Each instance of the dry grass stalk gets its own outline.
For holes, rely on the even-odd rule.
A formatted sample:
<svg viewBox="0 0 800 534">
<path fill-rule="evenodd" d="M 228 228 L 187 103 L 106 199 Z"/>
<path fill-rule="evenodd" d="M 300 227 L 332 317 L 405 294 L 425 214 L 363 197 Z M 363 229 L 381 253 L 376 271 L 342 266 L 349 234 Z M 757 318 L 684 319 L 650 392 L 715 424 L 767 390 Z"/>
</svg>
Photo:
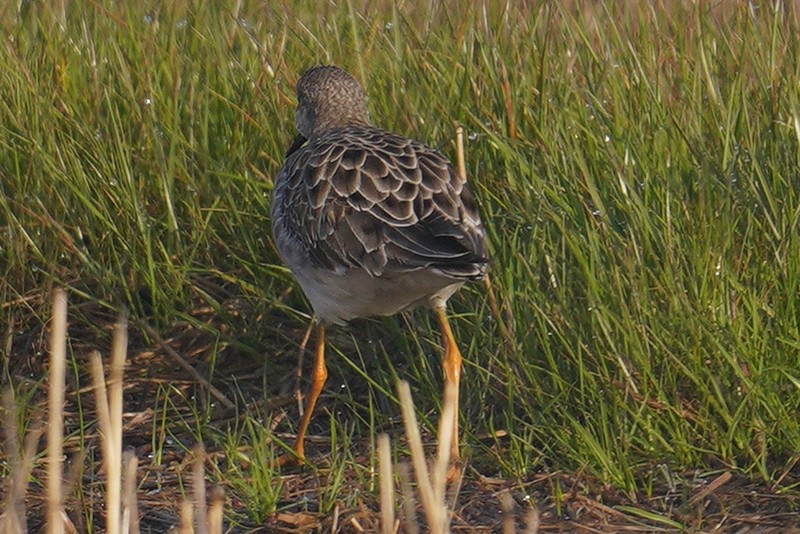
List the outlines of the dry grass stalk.
<svg viewBox="0 0 800 534">
<path fill-rule="evenodd" d="M 379 479 L 380 484 L 379 488 L 382 529 L 382 534 L 392 534 L 395 530 L 394 495 L 394 484 L 389 435 L 381 434 L 378 439 Z"/>
<path fill-rule="evenodd" d="M 416 514 L 416 502 L 411 483 L 411 477 L 409 465 L 404 461 L 397 466 L 397 472 L 400 485 L 400 492 L 405 520 L 405 530 L 406 534 L 419 534 L 419 529 Z"/>
<path fill-rule="evenodd" d="M 181 508 L 179 525 L 178 530 L 178 534 L 193 534 L 194 530 L 192 526 L 193 520 L 194 508 L 191 501 L 185 500 L 182 504 Z"/>
<path fill-rule="evenodd" d="M 464 139 L 464 132 L 462 126 L 457 126 L 456 131 L 456 140 L 457 162 L 457 168 L 459 177 L 466 182 L 467 176 L 465 160 Z"/>
<path fill-rule="evenodd" d="M 123 376 L 126 359 L 128 337 L 127 320 L 125 316 L 121 315 L 116 323 L 113 339 L 108 383 L 109 393 L 110 435 L 112 439 L 112 455 L 105 465 L 108 477 L 108 486 L 106 496 L 107 513 L 112 517 L 106 519 L 107 525 L 111 522 L 117 523 L 112 532 L 118 532 L 121 524 L 121 494 L 122 472 L 122 446 Z M 111 534 L 111 530 L 106 531 Z"/>
<path fill-rule="evenodd" d="M 123 316 L 118 321 L 115 327 L 108 381 L 106 381 L 101 355 L 96 350 L 90 354 L 89 363 L 94 385 L 98 421 L 106 480 L 105 496 L 106 506 L 106 533 L 111 534 L 136 534 L 140 532 L 136 491 L 137 457 L 131 452 L 122 453 L 123 380 L 128 338 L 127 319 Z M 68 521 L 63 509 L 63 412 L 66 357 L 66 299 L 64 290 L 55 291 L 53 302 L 53 323 L 51 331 L 51 361 L 49 395 L 47 532 L 63 534 Z M 9 511 L 0 520 L 1 534 L 16 534 L 26 532 L 25 524 L 24 497 L 26 482 L 31 471 L 41 429 L 34 429 L 26 438 L 25 453 L 20 462 L 16 441 L 16 427 L 13 417 L 13 402 L 9 394 L 6 402 L 8 406 L 6 426 L 10 447 L 15 473 L 10 484 L 8 504 Z M 181 512 L 180 533 L 221 534 L 223 521 L 224 493 L 220 487 L 213 493 L 212 509 L 208 509 L 205 493 L 204 466 L 205 452 L 199 444 L 195 449 L 196 459 L 193 474 L 194 506 L 189 502 L 184 503 Z M 192 528 L 193 510 L 197 512 L 195 519 L 196 530 Z"/>
<path fill-rule="evenodd" d="M 201 444 L 197 444 L 193 450 L 195 458 L 192 469 L 192 500 L 187 499 L 182 503 L 179 526 L 177 530 L 178 534 L 222 534 L 223 528 L 225 493 L 221 486 L 214 486 L 210 491 L 210 508 L 206 494 L 206 486 L 204 468 L 206 456 L 205 450 Z"/>
<path fill-rule="evenodd" d="M 123 526 L 128 525 L 128 534 L 139 534 L 140 532 L 138 517 L 138 505 L 136 493 L 137 489 L 137 476 L 138 460 L 136 456 L 132 451 L 128 450 L 123 453 L 123 458 L 124 474 L 122 490 Z"/>
<path fill-rule="evenodd" d="M 536 508 L 532 508 L 528 513 L 526 525 L 526 534 L 538 534 L 539 530 L 540 522 L 540 516 L 539 512 Z"/>
<path fill-rule="evenodd" d="M 488 272 L 483 279 L 484 286 L 487 292 L 487 296 L 490 309 L 497 322 L 501 335 L 512 347 L 513 345 L 513 337 L 502 316 L 498 305 L 497 300 Z M 466 170 L 463 127 L 457 125 L 456 132 L 456 151 L 458 175 L 463 181 L 467 181 L 467 174 Z"/>
<path fill-rule="evenodd" d="M 37 453 L 39 441 L 44 431 L 43 425 L 39 422 L 30 429 L 25 437 L 22 460 L 21 464 L 18 464 L 12 477 L 12 480 L 15 486 L 15 492 L 18 496 L 19 510 L 21 511 L 20 520 L 24 527 L 25 513 L 24 498 L 27 488 L 28 481 L 30 479 Z M 25 532 L 24 528 L 19 532 Z"/>
<path fill-rule="evenodd" d="M 457 390 L 452 384 L 446 387 L 443 407 L 438 429 L 439 440 L 435 462 L 430 473 L 425 459 L 408 382 L 399 382 L 398 391 L 405 428 L 421 501 L 430 534 L 445 534 L 449 532 L 450 514 L 446 501 L 451 441 L 454 437 L 452 419 L 457 416 L 456 409 Z M 384 434 L 378 437 L 378 452 L 380 479 L 381 534 L 394 534 L 399 526 L 394 517 L 394 501 L 391 454 L 388 436 Z M 406 533 L 415 534 L 419 532 L 416 515 L 416 507 L 407 464 L 400 464 L 397 470 L 404 510 Z M 515 534 L 516 528 L 513 511 L 515 502 L 507 490 L 501 494 L 500 498 L 503 515 L 502 529 L 504 534 Z M 539 513 L 534 509 L 528 514 L 526 533 L 537 534 L 539 527 Z M 456 485 L 454 492 L 459 492 Z"/>
<path fill-rule="evenodd" d="M 435 526 L 439 524 L 440 515 L 433 505 L 435 501 L 435 495 L 432 487 L 428 468 L 425 457 L 418 425 L 411 397 L 410 388 L 407 382 L 403 381 L 398 384 L 398 391 L 406 434 L 412 458 L 412 463 L 417 481 L 418 489 L 428 523 L 433 533 Z"/>
<path fill-rule="evenodd" d="M 449 530 L 450 515 L 445 504 L 445 499 L 447 484 L 447 473 L 450 460 L 450 444 L 454 438 L 452 420 L 457 416 L 455 405 L 456 393 L 455 386 L 448 386 L 445 392 L 445 400 L 439 427 L 439 441 L 436 461 L 433 467 L 433 475 L 430 474 L 424 453 L 418 426 L 411 397 L 410 388 L 407 382 L 399 382 L 398 389 L 405 429 L 420 496 L 429 530 L 433 534 L 446 534 Z"/>
<path fill-rule="evenodd" d="M 331 534 L 334 534 L 338 532 L 339 519 L 340 515 L 340 505 L 337 503 L 334 508 L 333 515 L 333 519 L 330 530 Z M 352 524 L 358 532 L 364 531 L 360 524 L 355 517 L 350 519 L 351 526 Z"/>
<path fill-rule="evenodd" d="M 452 442 L 456 437 L 453 432 L 455 426 L 452 421 L 459 416 L 456 409 L 458 394 L 458 388 L 449 382 L 445 387 L 443 408 L 440 417 L 438 431 L 439 441 L 437 447 L 437 459 L 432 476 L 432 486 L 436 502 L 445 502 L 445 495 L 449 478 L 448 473 L 451 459 L 450 455 Z"/>
<path fill-rule="evenodd" d="M 515 534 L 516 529 L 513 512 L 514 506 L 514 502 L 510 492 L 506 490 L 500 494 L 499 498 L 503 515 L 502 524 L 502 528 L 503 534 Z"/>
<path fill-rule="evenodd" d="M 63 423 L 62 418 L 65 394 L 66 341 L 67 323 L 67 306 L 66 295 L 63 289 L 57 289 L 53 296 L 52 319 L 50 338 L 50 366 L 48 392 L 47 469 L 47 513 L 46 530 L 48 534 L 64 534 L 64 522 L 62 480 L 63 446 Z"/>
<path fill-rule="evenodd" d="M 119 507 L 120 469 L 116 465 L 119 460 L 115 460 L 115 449 L 110 410 L 101 354 L 97 351 L 93 351 L 90 355 L 90 368 L 93 379 L 96 402 L 96 408 L 101 439 L 101 446 L 106 476 L 106 530 L 108 534 L 119 534 Z M 116 505 L 113 504 L 111 494 L 117 493 Z"/>
<path fill-rule="evenodd" d="M 224 489 L 220 486 L 216 485 L 210 490 L 210 506 L 208 512 L 208 517 L 209 529 L 211 534 L 222 534 L 223 526 L 225 495 Z"/>
<path fill-rule="evenodd" d="M 121 316 L 115 327 L 107 388 L 100 352 L 95 351 L 90 354 L 90 362 L 95 391 L 98 419 L 100 428 L 104 467 L 106 474 L 106 489 L 105 493 L 106 509 L 106 533 L 111 534 L 119 534 L 122 527 L 129 531 L 131 522 L 138 522 L 138 517 L 133 516 L 131 506 L 126 507 L 126 520 L 124 523 L 121 511 L 122 481 L 122 415 L 123 377 L 127 347 L 127 320 Z M 132 483 L 135 489 L 135 470 Z M 135 490 L 132 496 L 135 502 Z"/>
<path fill-rule="evenodd" d="M 195 458 L 192 475 L 192 491 L 195 510 L 195 530 L 196 534 L 209 534 L 208 519 L 208 510 L 206 494 L 206 487 L 204 475 L 204 466 L 206 455 L 203 445 L 199 444 L 194 447 L 194 454 Z"/>
</svg>

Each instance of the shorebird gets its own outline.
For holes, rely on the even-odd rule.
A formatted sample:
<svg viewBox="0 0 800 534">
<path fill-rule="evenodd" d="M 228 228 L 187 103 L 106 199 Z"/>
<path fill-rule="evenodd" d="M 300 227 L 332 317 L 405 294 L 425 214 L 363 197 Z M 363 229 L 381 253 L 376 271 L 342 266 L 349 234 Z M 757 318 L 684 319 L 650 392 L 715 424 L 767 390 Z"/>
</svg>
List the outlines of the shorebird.
<svg viewBox="0 0 800 534">
<path fill-rule="evenodd" d="M 316 403 L 328 375 L 325 360 L 325 325 L 341 324 L 355 318 L 392 315 L 418 305 L 427 305 L 435 311 L 443 336 L 445 385 L 453 384 L 457 392 L 463 360 L 446 316 L 446 302 L 466 281 L 482 279 L 486 273 L 488 257 L 485 234 L 474 197 L 466 182 L 441 153 L 417 141 L 374 127 L 370 121 L 364 89 L 349 73 L 335 66 L 316 66 L 306 71 L 295 85 L 298 103 L 295 118 L 298 133 L 287 152 L 285 162 L 275 178 L 271 214 L 273 237 L 280 255 L 298 281 L 313 308 L 316 325 L 316 354 L 311 388 L 294 447 L 298 461 L 304 459 L 304 438 Z M 451 453 L 452 461 L 459 461 L 458 413 L 456 408 Z"/>
</svg>

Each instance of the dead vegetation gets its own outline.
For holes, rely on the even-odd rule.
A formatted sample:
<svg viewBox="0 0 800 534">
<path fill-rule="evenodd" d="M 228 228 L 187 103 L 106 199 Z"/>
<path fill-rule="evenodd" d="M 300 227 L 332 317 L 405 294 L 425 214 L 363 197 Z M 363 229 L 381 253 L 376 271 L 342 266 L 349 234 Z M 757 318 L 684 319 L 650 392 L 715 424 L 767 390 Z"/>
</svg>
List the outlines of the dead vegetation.
<svg viewBox="0 0 800 534">
<path fill-rule="evenodd" d="M 392 465 L 389 438 L 383 434 L 378 440 L 379 467 L 366 488 L 354 465 L 345 470 L 335 505 L 328 514 L 315 508 L 318 493 L 325 491 L 325 471 L 334 463 L 329 456 L 314 454 L 315 466 L 277 472 L 281 491 L 278 510 L 259 525 L 241 519 L 244 504 L 221 476 L 219 466 L 228 451 L 196 443 L 184 425 L 176 425 L 171 444 L 155 455 L 153 431 L 164 412 L 151 402 L 154 392 L 165 383 L 183 393 L 182 400 L 214 397 L 202 394 L 204 386 L 189 379 L 169 354 L 183 354 L 194 364 L 202 362 L 211 344 L 208 333 L 181 325 L 160 341 L 148 343 L 132 328 L 130 344 L 125 319 L 107 322 L 83 306 L 81 319 L 72 314 L 67 332 L 64 291 L 56 291 L 53 317 L 47 325 L 49 350 L 33 342 L 27 354 L 17 340 L 9 340 L 16 358 L 8 364 L 18 382 L 4 394 L 3 486 L 0 531 L 5 534 L 28 532 L 237 532 L 603 532 L 789 532 L 799 520 L 797 496 L 758 485 L 721 467 L 716 476 L 674 475 L 675 486 L 654 488 L 650 496 L 620 494 L 576 473 L 541 473 L 526 480 L 514 481 L 482 474 L 477 467 L 467 465 L 462 478 L 446 484 L 448 436 L 420 435 L 407 385 L 400 387 L 407 445 L 412 459 Z M 234 423 L 235 410 L 218 403 L 209 424 L 221 427 Z M 290 395 L 280 395 L 261 407 L 280 415 L 291 403 Z M 38 325 L 40 332 L 26 331 L 21 338 L 46 343 L 45 325 Z M 368 463 L 369 444 L 355 442 L 354 457 Z M 256 361 L 233 371 L 239 376 L 258 375 Z M 191 406 L 174 404 L 172 408 L 188 420 L 197 413 Z M 63 410 L 44 410 L 48 400 L 58 407 L 63 394 Z M 110 331 L 112 335 L 110 363 L 104 364 Z M 248 381 L 239 380 L 239 396 L 247 393 Z M 62 364 L 69 379 L 62 381 L 56 377 Z M 50 373 L 48 380 L 31 381 L 38 373 Z M 92 329 L 80 323 L 92 315 Z M 101 333 L 95 340 L 87 334 L 90 330 Z M 36 358 L 37 349 L 48 357 Z M 422 460 L 426 449 L 431 462 Z"/>
</svg>

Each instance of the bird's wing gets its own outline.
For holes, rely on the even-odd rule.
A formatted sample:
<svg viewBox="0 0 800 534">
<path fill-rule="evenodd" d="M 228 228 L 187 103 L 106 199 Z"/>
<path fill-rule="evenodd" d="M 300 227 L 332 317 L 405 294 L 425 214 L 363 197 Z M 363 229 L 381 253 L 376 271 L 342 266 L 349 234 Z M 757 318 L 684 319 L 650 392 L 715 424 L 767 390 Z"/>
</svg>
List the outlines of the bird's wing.
<svg viewBox="0 0 800 534">
<path fill-rule="evenodd" d="M 282 171 L 290 189 L 284 200 L 292 208 L 284 210 L 287 228 L 307 251 L 310 262 L 329 269 L 361 267 L 374 276 L 431 267 L 457 279 L 481 278 L 485 272 L 488 259 L 484 231 L 472 193 L 444 156 L 423 144 L 376 129 L 350 128 L 331 132 L 311 141 L 291 158 Z"/>
</svg>

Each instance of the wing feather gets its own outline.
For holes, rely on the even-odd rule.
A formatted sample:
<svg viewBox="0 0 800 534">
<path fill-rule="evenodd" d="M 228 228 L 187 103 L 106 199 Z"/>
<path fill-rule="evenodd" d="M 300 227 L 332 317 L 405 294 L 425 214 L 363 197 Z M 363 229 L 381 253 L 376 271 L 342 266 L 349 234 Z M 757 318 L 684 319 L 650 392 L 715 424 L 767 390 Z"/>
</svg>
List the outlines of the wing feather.
<svg viewBox="0 0 800 534">
<path fill-rule="evenodd" d="M 352 127 L 330 132 L 294 150 L 276 179 L 285 181 L 279 202 L 284 205 L 274 214 L 296 242 L 301 243 L 311 262 L 326 269 L 361 267 L 375 277 L 388 273 L 434 268 L 456 279 L 476 279 L 484 275 L 488 261 L 484 230 L 471 191 L 444 156 L 423 144 L 374 128 Z"/>
</svg>

